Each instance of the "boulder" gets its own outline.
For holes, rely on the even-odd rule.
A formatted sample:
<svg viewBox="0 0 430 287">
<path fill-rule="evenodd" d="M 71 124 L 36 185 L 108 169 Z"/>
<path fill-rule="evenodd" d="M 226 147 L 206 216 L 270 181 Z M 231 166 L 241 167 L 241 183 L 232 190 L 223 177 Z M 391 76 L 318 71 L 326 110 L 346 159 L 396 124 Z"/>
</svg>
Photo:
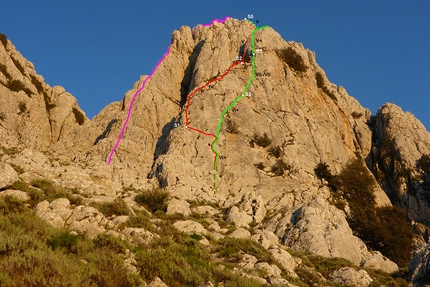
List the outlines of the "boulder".
<svg viewBox="0 0 430 287">
<path fill-rule="evenodd" d="M 250 239 L 251 237 L 251 233 L 247 230 L 240 227 L 238 228 L 228 235 L 228 236 L 233 238 Z"/>
<path fill-rule="evenodd" d="M 251 239 L 256 242 L 260 243 L 264 248 L 269 249 L 269 247 L 275 246 L 279 245 L 279 240 L 277 236 L 272 232 L 267 230 L 257 230 L 254 235 L 251 236 Z"/>
<path fill-rule="evenodd" d="M 159 237 L 158 235 L 156 236 L 150 232 L 142 228 L 133 228 L 129 227 L 124 229 L 121 232 L 122 238 L 124 239 L 133 245 L 136 246 L 140 245 L 147 246 L 152 242 L 155 237 Z"/>
<path fill-rule="evenodd" d="M 199 223 L 191 220 L 186 220 L 184 221 L 178 221 L 173 224 L 174 227 L 180 231 L 184 232 L 191 235 L 192 234 L 196 233 L 197 234 L 205 235 L 207 234 L 207 230 Z"/>
<path fill-rule="evenodd" d="M 186 201 L 173 198 L 173 199 L 170 200 L 167 207 L 167 212 L 165 212 L 169 215 L 175 214 L 177 213 L 185 216 L 189 216 L 191 213 L 190 207 L 189 206 L 190 204 Z"/>
<path fill-rule="evenodd" d="M 152 287 L 168 287 L 167 283 L 166 285 L 158 276 L 147 286 Z"/>
<path fill-rule="evenodd" d="M 278 248 L 272 248 L 268 250 L 270 251 L 269 252 L 272 256 L 289 274 L 291 276 L 297 277 L 297 276 L 294 271 L 294 270 L 298 265 L 295 259 L 286 251 L 282 249 Z"/>
<path fill-rule="evenodd" d="M 66 222 L 69 218 L 73 212 L 70 208 L 70 203 L 68 199 L 64 198 L 54 199 L 51 203 L 45 200 L 37 204 L 35 208 L 36 214 L 38 216 L 49 223 L 58 228 L 64 228 Z"/>
<path fill-rule="evenodd" d="M 378 251 L 374 251 L 376 252 L 371 252 L 371 257 L 367 258 L 362 262 L 362 266 L 364 267 L 368 267 L 376 269 L 379 269 L 388 273 L 392 273 L 398 270 L 399 269 L 396 263 L 393 262 L 384 256 Z"/>
<path fill-rule="evenodd" d="M 12 185 L 14 182 L 18 180 L 18 174 L 9 164 L 5 163 L 0 163 L 0 189 L 2 189 Z"/>
<path fill-rule="evenodd" d="M 239 211 L 239 209 L 237 206 L 233 206 L 230 210 L 226 221 L 235 225 L 238 227 L 249 227 L 249 225 L 253 220 L 252 216 L 247 214 L 247 213 Z"/>
<path fill-rule="evenodd" d="M 360 270 L 358 271 L 353 268 L 349 267 L 343 267 L 330 273 L 330 279 L 335 282 L 344 285 L 362 287 L 367 287 L 373 280 L 365 270 Z"/>
<path fill-rule="evenodd" d="M 358 266 L 366 258 L 370 256 L 366 246 L 358 237 L 354 236 L 351 229 L 346 221 L 345 214 L 334 206 L 329 204 L 324 198 L 317 197 L 294 211 L 287 220 L 293 223 L 291 227 L 287 229 L 283 241 L 288 246 L 295 250 L 307 251 L 319 255 L 327 257 L 339 257 L 347 259 Z"/>
<path fill-rule="evenodd" d="M 0 197 L 5 196 L 11 196 L 19 200 L 23 201 L 27 201 L 31 198 L 30 197 L 26 192 L 20 190 L 16 190 L 6 189 L 8 190 L 0 191 Z"/>
<path fill-rule="evenodd" d="M 212 216 L 218 214 L 219 212 L 218 210 L 211 206 L 198 206 L 193 208 L 192 207 L 192 211 L 198 214 L 203 215 L 207 215 Z"/>
<path fill-rule="evenodd" d="M 244 254 L 240 261 L 239 262 L 239 266 L 244 269 L 249 270 L 253 269 L 258 261 L 258 260 L 255 256 L 247 254 Z"/>
<path fill-rule="evenodd" d="M 255 263 L 255 268 L 265 277 L 272 277 L 281 278 L 281 272 L 282 272 L 279 267 L 274 264 L 272 264 L 272 265 L 266 262 L 261 262 L 256 264 Z"/>
</svg>

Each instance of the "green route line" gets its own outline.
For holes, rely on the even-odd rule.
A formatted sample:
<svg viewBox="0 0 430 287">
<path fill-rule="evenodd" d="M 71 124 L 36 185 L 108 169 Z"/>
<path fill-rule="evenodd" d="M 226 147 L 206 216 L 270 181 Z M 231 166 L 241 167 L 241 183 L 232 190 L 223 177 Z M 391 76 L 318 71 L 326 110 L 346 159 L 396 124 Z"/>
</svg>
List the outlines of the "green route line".
<svg viewBox="0 0 430 287">
<path fill-rule="evenodd" d="M 253 31 L 251 35 L 252 55 L 252 72 L 251 77 L 248 82 L 244 89 L 244 91 L 241 95 L 237 96 L 233 102 L 225 109 L 223 111 L 220 116 L 220 118 L 215 136 L 216 137 L 211 146 L 212 151 L 216 154 L 214 164 L 214 168 L 215 172 L 214 177 L 214 188 L 216 192 L 217 184 L 217 178 L 216 174 L 219 156 L 219 152 L 214 147 L 216 143 L 217 143 L 219 139 L 219 135 L 221 131 L 221 127 L 223 122 L 223 118 L 228 111 L 236 105 L 238 101 L 244 97 L 255 76 L 255 50 L 254 35 L 256 31 L 269 27 L 270 26 L 263 26 L 258 28 L 257 28 Z"/>
</svg>

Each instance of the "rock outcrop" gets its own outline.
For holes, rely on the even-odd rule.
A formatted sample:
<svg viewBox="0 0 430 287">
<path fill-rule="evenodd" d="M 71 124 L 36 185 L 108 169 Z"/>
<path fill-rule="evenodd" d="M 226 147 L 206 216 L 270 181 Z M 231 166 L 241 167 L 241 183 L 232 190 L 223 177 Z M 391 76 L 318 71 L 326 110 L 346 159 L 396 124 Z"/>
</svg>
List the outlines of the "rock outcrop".
<svg viewBox="0 0 430 287">
<path fill-rule="evenodd" d="M 34 179 L 46 178 L 65 188 L 73 189 L 85 197 L 102 196 L 113 199 L 121 194 L 128 206 L 140 210 L 132 198 L 139 190 L 162 188 L 170 194 L 166 218 L 184 217 L 171 227 L 200 240 L 208 249 L 214 241 L 237 239 L 260 245 L 274 260 L 265 262 L 246 252 L 241 259 L 239 274 L 266 283 L 293 286 L 284 279 L 280 268 L 284 268 L 290 276 L 297 277 L 294 268 L 303 268 L 320 279 L 358 286 L 368 286 L 372 280 L 365 271 L 347 267 L 338 269 L 325 278 L 313 269 L 302 265 L 300 259 L 289 254 L 286 250 L 303 251 L 326 257 L 341 257 L 349 260 L 355 265 L 395 272 L 399 266 L 378 252 L 370 252 L 362 240 L 355 236 L 347 221 L 349 209 L 339 210 L 332 204 L 333 192 L 324 180 L 317 177 L 314 170 L 318 163 L 326 163 L 334 174 L 339 174 L 347 163 L 356 159 L 365 160 L 373 176 L 376 207 L 399 205 L 407 212 L 408 220 L 420 229 L 417 243 L 427 244 L 429 238 L 426 225 L 430 225 L 430 173 L 416 165 L 422 156 L 430 153 L 430 135 L 415 117 L 392 104 L 384 104 L 374 117 L 342 88 L 332 84 L 316 61 L 316 54 L 299 43 L 286 41 L 270 27 L 256 27 L 249 21 L 228 18 L 224 23 L 216 22 L 209 26 L 183 27 L 173 32 L 171 45 L 154 73 L 140 78 L 119 102 L 111 103 L 91 120 L 87 118 L 74 97 L 61 86 L 51 87 L 35 71 L 33 64 L 22 57 L 9 40 L 2 39 L 0 46 L 0 193 L 29 201 L 34 199 L 28 192 L 14 190 L 13 183 L 30 184 Z M 120 229 L 136 214 L 108 217 L 89 205 L 90 199 L 75 207 L 66 197 L 51 201 L 40 201 L 35 207 L 36 215 L 55 226 L 86 234 L 92 239 L 101 233 L 111 234 L 134 245 L 150 246 L 158 237 L 159 226 L 147 230 L 138 224 Z M 428 276 L 428 253 L 423 246 L 410 263 L 412 283 L 422 283 Z M 133 256 L 128 256 L 130 273 L 137 273 Z M 166 286 L 158 277 L 148 286 Z"/>
<path fill-rule="evenodd" d="M 430 201 L 428 195 L 430 191 L 429 184 L 430 181 L 427 175 L 418 170 L 417 163 L 423 154 L 430 154 L 430 135 L 421 122 L 408 112 L 403 112 L 401 108 L 393 104 L 387 103 L 379 109 L 374 120 L 374 129 L 373 150 L 371 159 L 373 166 L 375 177 L 388 195 L 392 201 L 399 203 L 407 212 L 409 219 L 430 225 Z"/>
<path fill-rule="evenodd" d="M 63 87 L 57 86 L 52 88 L 44 82 L 43 77 L 37 74 L 32 63 L 27 60 L 18 52 L 13 44 L 8 40 L 6 40 L 6 45 L 0 44 L 0 95 L 0 106 L 1 124 L 0 129 L 6 130 L 10 136 L 17 139 L 27 147 L 45 151 L 65 135 L 86 122 L 89 121 L 85 114 L 79 107 L 76 100 L 71 94 L 66 92 Z M 0 138 L 3 143 L 6 139 Z"/>
</svg>

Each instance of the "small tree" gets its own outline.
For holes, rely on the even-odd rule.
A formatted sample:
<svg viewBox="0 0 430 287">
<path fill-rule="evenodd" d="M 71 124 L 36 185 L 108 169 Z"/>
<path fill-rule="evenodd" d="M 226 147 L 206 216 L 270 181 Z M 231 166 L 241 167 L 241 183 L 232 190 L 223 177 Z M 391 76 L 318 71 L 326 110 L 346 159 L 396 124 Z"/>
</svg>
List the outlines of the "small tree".
<svg viewBox="0 0 430 287">
<path fill-rule="evenodd" d="M 417 167 L 421 169 L 422 170 L 426 173 L 430 173 L 430 154 L 423 154 L 419 160 L 417 162 Z"/>
</svg>

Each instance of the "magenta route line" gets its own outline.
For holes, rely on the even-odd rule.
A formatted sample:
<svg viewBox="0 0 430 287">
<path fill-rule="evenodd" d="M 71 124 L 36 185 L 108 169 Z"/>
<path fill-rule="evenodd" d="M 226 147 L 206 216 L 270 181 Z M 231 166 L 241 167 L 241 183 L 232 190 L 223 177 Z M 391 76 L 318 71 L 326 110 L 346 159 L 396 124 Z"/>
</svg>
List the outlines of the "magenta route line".
<svg viewBox="0 0 430 287">
<path fill-rule="evenodd" d="M 141 88 L 137 90 L 132 99 L 129 106 L 127 117 L 125 121 L 120 134 L 116 143 L 109 156 L 108 161 L 109 166 L 113 156 L 121 140 L 127 126 L 129 120 L 131 116 L 131 113 L 136 96 L 142 91 L 145 86 L 146 82 L 150 79 L 163 60 L 170 54 L 170 45 L 168 48 L 168 52 L 164 54 L 162 58 L 160 59 L 150 75 L 143 81 Z"/>
<path fill-rule="evenodd" d="M 143 81 L 141 88 L 137 90 L 132 99 L 130 103 L 127 116 L 122 128 L 121 132 L 118 138 L 114 147 L 110 153 L 107 163 L 110 165 L 113 155 L 115 152 L 125 132 L 128 123 L 131 116 L 131 113 L 135 99 L 139 93 L 143 90 L 147 81 L 148 80 L 152 77 L 156 70 L 164 59 L 170 54 L 170 45 L 168 48 L 168 52 L 160 59 L 150 75 Z M 195 27 L 192 31 L 192 34 L 194 34 L 194 30 L 198 27 L 203 26 L 209 26 L 213 24 L 215 22 L 224 23 L 224 22 L 231 17 L 227 16 L 222 20 L 218 19 L 214 19 L 210 24 L 200 24 Z"/>
<path fill-rule="evenodd" d="M 216 22 L 223 23 L 229 18 L 230 18 L 230 16 L 226 16 L 224 19 L 220 20 L 221 19 L 216 19 L 212 20 L 210 24 L 201 24 L 197 25 L 194 29 L 193 27 L 192 33 L 193 35 L 195 31 L 194 30 L 199 27 L 202 26 L 210 26 L 214 23 Z"/>
</svg>

